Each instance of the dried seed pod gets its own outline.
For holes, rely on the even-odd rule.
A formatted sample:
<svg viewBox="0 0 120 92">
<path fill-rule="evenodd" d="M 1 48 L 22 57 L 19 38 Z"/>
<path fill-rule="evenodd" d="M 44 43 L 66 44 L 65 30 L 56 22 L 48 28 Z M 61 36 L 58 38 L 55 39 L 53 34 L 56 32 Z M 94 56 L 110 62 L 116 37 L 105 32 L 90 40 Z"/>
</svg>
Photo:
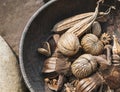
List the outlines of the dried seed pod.
<svg viewBox="0 0 120 92">
<path fill-rule="evenodd" d="M 85 33 L 91 26 L 97 17 L 98 14 L 99 4 L 101 1 L 99 0 L 97 3 L 97 5 L 95 9 L 95 11 L 93 15 L 84 19 L 76 24 L 71 28 L 67 30 L 68 34 L 69 32 L 74 34 L 79 37 Z"/>
<path fill-rule="evenodd" d="M 100 36 L 102 31 L 101 26 L 99 22 L 95 21 L 94 23 L 93 21 L 92 28 L 92 33 L 95 35 L 99 37 Z"/>
<path fill-rule="evenodd" d="M 116 36 L 114 34 L 113 37 L 113 46 L 112 50 L 113 54 L 117 54 L 120 55 L 120 45 Z"/>
<path fill-rule="evenodd" d="M 112 40 L 110 35 L 106 33 L 103 33 L 101 37 L 100 38 L 100 39 L 103 43 L 104 45 L 109 44 L 111 40 Z"/>
<path fill-rule="evenodd" d="M 79 39 L 73 34 L 71 33 L 66 33 L 62 35 L 58 42 L 58 46 L 57 44 L 59 51 L 60 49 L 60 53 L 61 51 L 64 55 L 69 56 L 75 55 L 78 51 L 80 47 Z"/>
<path fill-rule="evenodd" d="M 81 43 L 81 44 L 85 52 L 86 52 L 93 55 L 97 55 L 101 54 L 104 48 L 104 46 L 102 42 L 98 39 L 98 37 L 93 34 L 87 34 L 82 38 Z"/>
<path fill-rule="evenodd" d="M 43 43 L 43 47 L 42 48 L 38 48 L 38 52 L 41 54 L 45 55 L 46 56 L 50 56 L 51 54 L 50 46 L 48 42 L 44 42 L 46 43 Z"/>
<path fill-rule="evenodd" d="M 72 63 L 71 68 L 72 72 L 76 77 L 80 79 L 83 78 L 84 78 L 90 75 L 97 70 L 97 62 L 96 61 L 91 54 L 85 54 L 83 55 L 82 55 L 79 57 Z"/>
<path fill-rule="evenodd" d="M 95 12 L 88 12 L 90 13 L 85 13 L 77 15 L 74 16 L 61 21 L 54 26 L 52 31 L 56 32 L 57 33 L 63 32 L 67 29 L 73 27 L 73 25 L 88 17 L 92 16 L 94 13 Z"/>
<path fill-rule="evenodd" d="M 87 18 L 86 18 L 80 22 L 76 24 L 71 28 L 64 34 L 61 36 L 58 42 L 58 47 L 59 51 L 63 53 L 65 55 L 70 56 L 74 55 L 78 52 L 80 44 L 79 41 L 78 37 L 80 36 L 89 28 L 96 18 L 98 13 L 99 3 L 98 3 L 94 13 L 93 15 Z M 78 32 L 79 30 L 79 34 Z"/>
<path fill-rule="evenodd" d="M 62 59 L 58 57 L 51 57 L 47 59 L 46 59 L 44 63 L 44 65 L 42 71 L 44 73 L 49 73 L 56 72 L 60 74 L 62 73 L 63 74 L 67 74 L 68 70 L 69 72 L 70 64 L 72 64 L 64 59 Z"/>
<path fill-rule="evenodd" d="M 103 85 L 104 85 L 104 80 L 100 74 L 96 73 L 91 76 L 87 78 L 85 78 L 79 81 L 78 86 L 77 84 L 76 91 L 74 92 L 98 92 L 98 88 Z M 103 92 L 103 91 L 102 90 L 102 92 Z"/>
<path fill-rule="evenodd" d="M 86 18 L 87 18 L 93 15 L 95 13 L 93 12 L 87 12 L 89 13 L 84 13 L 73 16 L 69 18 L 63 20 L 59 22 L 53 27 L 52 31 L 56 32 L 57 33 L 62 33 L 66 31 L 68 31 L 66 30 L 72 27 L 79 22 L 85 19 Z M 99 12 L 96 20 L 102 22 L 104 21 L 104 23 L 107 19 L 105 15 L 108 15 L 112 8 L 111 6 L 107 11 L 108 12 Z"/>
</svg>

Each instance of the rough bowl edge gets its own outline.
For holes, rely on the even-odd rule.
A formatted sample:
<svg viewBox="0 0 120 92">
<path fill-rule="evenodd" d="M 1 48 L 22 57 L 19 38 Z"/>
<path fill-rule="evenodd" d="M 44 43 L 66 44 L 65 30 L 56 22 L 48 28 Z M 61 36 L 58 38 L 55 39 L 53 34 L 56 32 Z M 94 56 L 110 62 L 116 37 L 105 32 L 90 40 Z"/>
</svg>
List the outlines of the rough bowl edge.
<svg viewBox="0 0 120 92">
<path fill-rule="evenodd" d="M 46 8 L 53 3 L 57 1 L 58 0 L 51 0 L 45 4 L 36 11 L 28 21 L 24 29 L 20 40 L 19 49 L 19 58 L 20 68 L 23 78 L 25 82 L 25 83 L 30 91 L 31 92 L 35 92 L 30 83 L 25 72 L 25 70 L 23 60 L 23 46 L 25 37 L 30 26 L 32 22 L 38 14 Z"/>
</svg>

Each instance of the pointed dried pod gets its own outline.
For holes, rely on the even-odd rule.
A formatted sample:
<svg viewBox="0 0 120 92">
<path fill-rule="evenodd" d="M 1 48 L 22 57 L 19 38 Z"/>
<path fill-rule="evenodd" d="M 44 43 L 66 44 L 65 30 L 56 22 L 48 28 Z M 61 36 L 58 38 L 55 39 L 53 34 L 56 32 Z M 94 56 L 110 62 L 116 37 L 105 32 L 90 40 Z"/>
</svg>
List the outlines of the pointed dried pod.
<svg viewBox="0 0 120 92">
<path fill-rule="evenodd" d="M 110 35 L 106 33 L 103 33 L 101 37 L 100 38 L 101 42 L 102 41 L 104 45 L 109 44 L 112 39 Z"/>
<path fill-rule="evenodd" d="M 74 92 L 98 92 L 98 88 L 102 85 L 104 84 L 104 80 L 101 75 L 100 75 L 97 73 L 96 73 L 91 76 L 87 78 L 85 78 L 79 81 L 78 86 L 77 84 L 76 91 Z"/>
<path fill-rule="evenodd" d="M 68 31 L 66 30 L 72 27 L 79 22 L 85 19 L 86 18 L 90 17 L 95 13 L 93 12 L 87 12 L 89 13 L 84 13 L 73 16 L 69 18 L 63 20 L 59 22 L 53 27 L 52 31 L 53 31 L 57 33 L 62 33 L 66 31 Z M 111 7 L 106 11 L 108 12 L 99 12 L 97 17 L 96 20 L 102 22 L 107 20 L 106 15 L 108 15 L 111 10 L 112 7 Z"/>
<path fill-rule="evenodd" d="M 66 31 L 66 32 L 70 33 L 69 32 L 74 34 L 79 37 L 85 33 L 90 27 L 97 17 L 98 13 L 99 3 L 101 2 L 97 2 L 97 8 L 96 6 L 95 11 L 93 15 L 84 19 L 76 24 L 71 28 Z"/>
<path fill-rule="evenodd" d="M 117 54 L 120 55 L 120 45 L 116 36 L 114 34 L 113 37 L 113 46 L 112 50 L 113 54 Z"/>
<path fill-rule="evenodd" d="M 101 35 L 102 31 L 100 23 L 96 21 L 94 21 L 92 25 L 92 33 L 98 37 Z"/>
<path fill-rule="evenodd" d="M 61 21 L 54 26 L 52 31 L 56 32 L 57 33 L 63 32 L 68 29 L 72 27 L 73 27 L 73 25 L 88 17 L 92 16 L 94 12 L 88 12 L 90 13 L 85 13 L 77 15 L 74 16 Z"/>
<path fill-rule="evenodd" d="M 102 42 L 98 39 L 98 37 L 93 34 L 87 34 L 82 38 L 81 43 L 82 47 L 84 50 L 86 52 L 93 55 L 97 55 L 101 54 L 104 48 L 104 46 Z"/>
<path fill-rule="evenodd" d="M 97 62 L 96 61 L 91 54 L 84 54 L 79 57 L 72 63 L 71 68 L 73 75 L 80 79 L 84 78 L 90 75 L 96 71 L 97 69 Z"/>
</svg>

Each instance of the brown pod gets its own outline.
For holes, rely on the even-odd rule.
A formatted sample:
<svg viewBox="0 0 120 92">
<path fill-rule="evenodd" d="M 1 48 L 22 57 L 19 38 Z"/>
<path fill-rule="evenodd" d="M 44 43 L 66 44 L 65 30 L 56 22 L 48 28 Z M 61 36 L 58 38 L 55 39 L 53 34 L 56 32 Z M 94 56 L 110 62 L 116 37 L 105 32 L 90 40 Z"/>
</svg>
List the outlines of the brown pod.
<svg viewBox="0 0 120 92">
<path fill-rule="evenodd" d="M 72 33 L 67 33 L 63 34 L 60 38 L 58 42 L 58 45 L 57 45 L 60 52 L 67 56 L 71 56 L 76 54 L 78 51 L 80 47 L 79 38 L 78 40 L 77 36 Z"/>
<path fill-rule="evenodd" d="M 97 55 L 101 54 L 104 48 L 104 47 L 103 43 L 99 40 L 97 36 L 93 34 L 87 34 L 82 38 L 81 43 L 81 44 L 85 52 L 86 52 L 93 55 Z"/>
<path fill-rule="evenodd" d="M 93 21 L 92 28 L 92 33 L 97 36 L 100 36 L 102 31 L 101 26 L 99 22 L 95 21 L 94 23 Z"/>
<path fill-rule="evenodd" d="M 103 43 L 104 45 L 109 44 L 111 40 L 112 40 L 110 35 L 106 33 L 103 33 L 101 37 L 100 38 L 100 39 Z"/>
<path fill-rule="evenodd" d="M 99 89 L 98 88 L 102 86 L 104 86 L 104 81 L 102 77 L 102 76 L 97 73 L 95 73 L 95 74 L 87 78 L 85 78 L 79 81 L 78 86 L 77 84 L 76 91 L 74 92 L 99 92 Z M 100 89 L 102 90 L 104 89 Z M 101 92 L 101 91 L 100 90 L 100 92 Z M 102 91 L 102 92 L 103 92 L 104 91 Z"/>
<path fill-rule="evenodd" d="M 97 69 L 97 63 L 95 59 L 94 59 L 92 55 L 88 54 L 85 54 L 79 57 L 72 63 L 71 68 L 73 75 L 80 79 L 84 78 L 90 75 L 96 71 Z"/>
</svg>

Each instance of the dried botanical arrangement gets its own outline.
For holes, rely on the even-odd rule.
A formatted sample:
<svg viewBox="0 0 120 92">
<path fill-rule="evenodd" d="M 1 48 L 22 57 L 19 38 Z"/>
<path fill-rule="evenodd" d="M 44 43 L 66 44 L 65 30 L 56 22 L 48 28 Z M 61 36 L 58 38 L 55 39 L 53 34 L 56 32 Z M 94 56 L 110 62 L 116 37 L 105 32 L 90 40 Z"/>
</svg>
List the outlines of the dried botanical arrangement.
<svg viewBox="0 0 120 92">
<path fill-rule="evenodd" d="M 108 18 L 111 14 L 112 10 L 110 9 L 115 9 L 112 11 L 117 11 L 114 6 L 110 6 L 107 8 L 109 9 L 104 12 L 99 11 L 100 5 L 101 3 L 101 5 L 105 2 L 102 0 L 100 0 L 96 3 L 97 5 L 94 12 L 88 12 L 81 14 L 76 15 L 72 17 L 65 19 L 56 24 L 53 28 L 54 34 L 47 39 L 39 49 L 38 47 L 38 52 L 46 56 L 42 70 L 43 76 L 44 74 L 45 88 L 45 92 L 98 92 L 116 92 L 117 89 L 120 88 L 120 49 L 119 36 L 107 29 L 112 26 L 108 25 L 105 30 L 102 24 L 109 23 L 110 18 Z M 116 26 L 117 21 L 115 24 L 113 23 Z"/>
</svg>

